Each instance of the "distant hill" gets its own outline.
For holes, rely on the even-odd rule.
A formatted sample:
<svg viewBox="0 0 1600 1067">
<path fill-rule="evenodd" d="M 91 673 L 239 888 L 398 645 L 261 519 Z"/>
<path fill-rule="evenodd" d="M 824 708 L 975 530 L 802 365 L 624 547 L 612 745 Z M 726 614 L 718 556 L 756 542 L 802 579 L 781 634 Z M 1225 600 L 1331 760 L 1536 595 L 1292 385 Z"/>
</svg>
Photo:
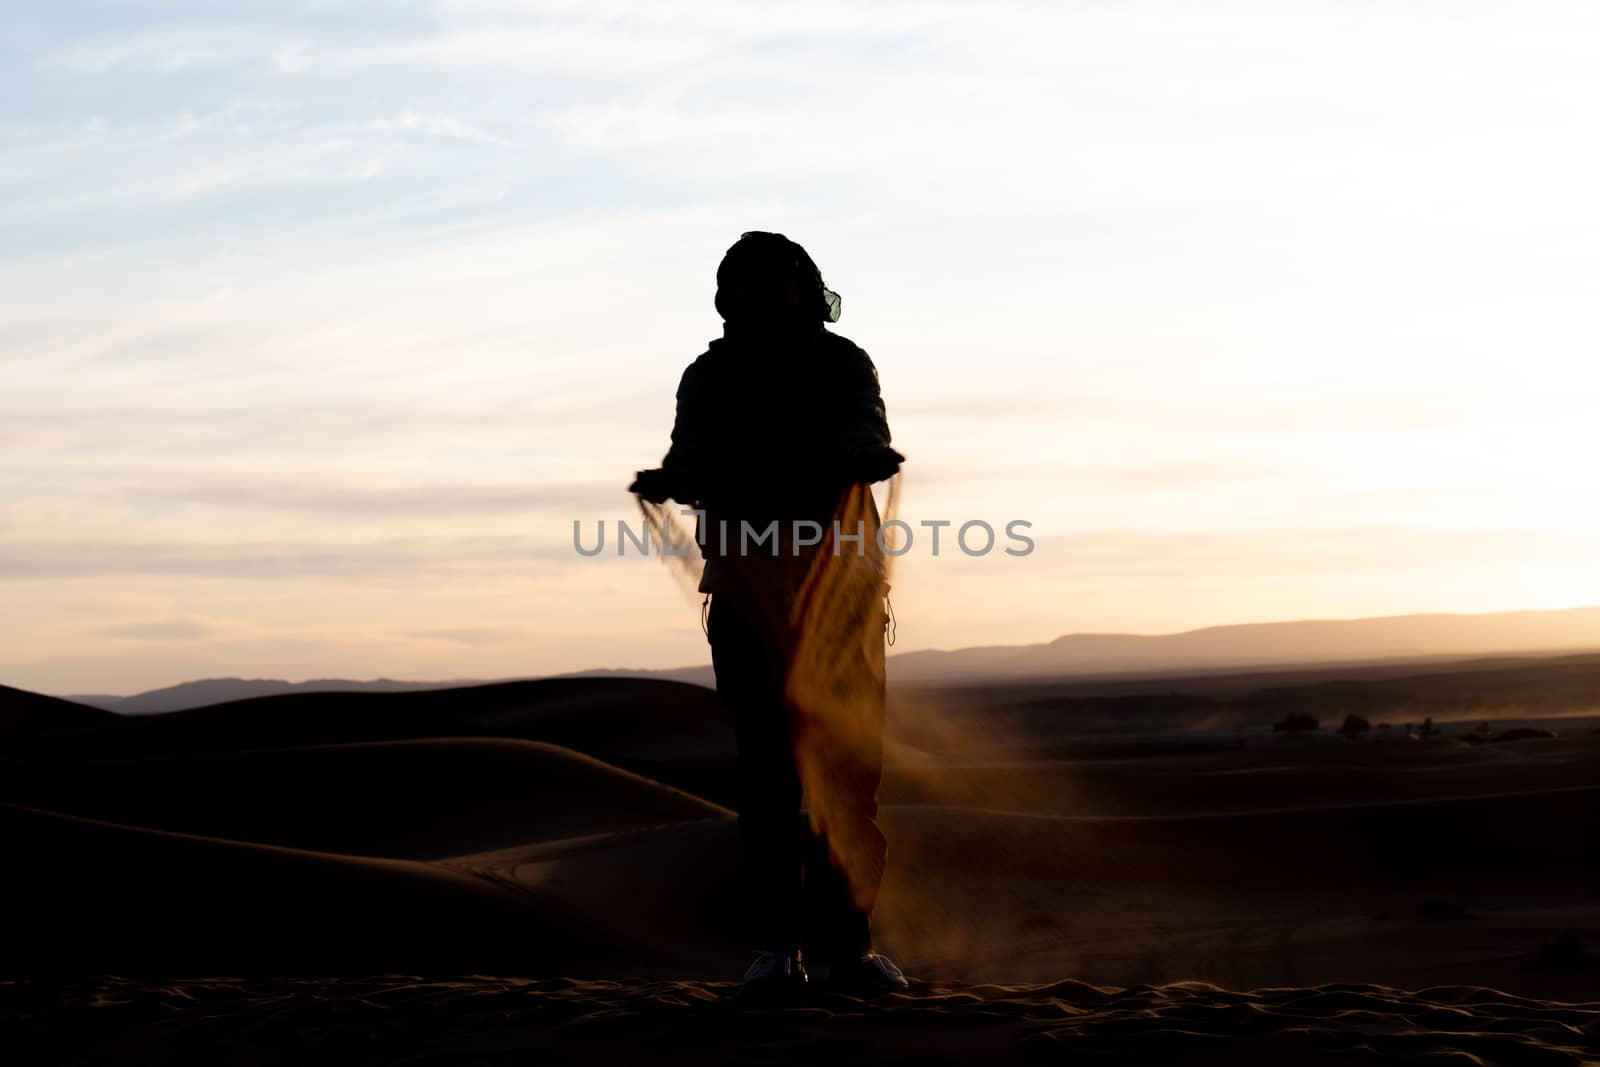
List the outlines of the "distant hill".
<svg viewBox="0 0 1600 1067">
<path fill-rule="evenodd" d="M 1345 620 L 1316 620 L 1219 626 L 1166 635 L 1073 634 L 1042 644 L 908 652 L 890 658 L 890 679 L 905 684 L 955 683 L 986 680 L 1232 669 L 1251 667 L 1462 658 L 1504 653 L 1560 653 L 1600 649 L 1600 606 L 1565 610 L 1474 614 L 1426 614 Z"/>
<path fill-rule="evenodd" d="M 280 679 L 249 679 L 229 677 L 197 680 L 126 696 L 104 695 L 76 695 L 62 699 L 93 708 L 133 715 L 156 714 L 266 696 L 316 692 L 403 692 L 466 687 L 530 679 L 463 679 L 436 681 L 321 679 L 293 682 Z M 713 686 L 714 679 L 710 666 L 655 671 L 624 669 L 596 669 L 555 676 L 578 678 L 644 678 Z"/>
<path fill-rule="evenodd" d="M 674 681 L 715 688 L 715 677 L 712 667 L 708 664 L 702 666 L 686 667 L 658 670 L 634 669 L 591 669 L 558 676 L 563 677 L 619 678 L 644 678 L 669 681 Z"/>
<path fill-rule="evenodd" d="M 1469 614 L 1425 614 L 1344 620 L 1313 620 L 1217 626 L 1164 635 L 1072 634 L 1042 644 L 917 651 L 892 655 L 887 663 L 891 680 L 902 685 L 948 685 L 990 681 L 1212 671 L 1327 664 L 1442 661 L 1499 654 L 1576 652 L 1600 649 L 1600 606 L 1564 610 Z M 262 696 L 299 692 L 399 692 L 483 684 L 485 680 L 414 681 L 325 679 L 296 682 L 273 679 L 220 678 L 188 682 L 127 697 L 71 696 L 76 703 L 126 714 L 152 714 Z M 714 677 L 708 665 L 659 670 L 594 668 L 557 677 L 660 679 L 713 687 Z"/>
<path fill-rule="evenodd" d="M 230 677 L 196 680 L 123 697 L 98 695 L 81 695 L 64 698 L 85 705 L 123 714 L 154 714 L 258 697 L 300 692 L 396 692 L 455 687 L 480 684 L 477 680 L 459 680 L 424 682 L 381 679 L 362 681 L 343 679 L 323 679 L 294 682 L 278 679 L 247 679 Z"/>
</svg>

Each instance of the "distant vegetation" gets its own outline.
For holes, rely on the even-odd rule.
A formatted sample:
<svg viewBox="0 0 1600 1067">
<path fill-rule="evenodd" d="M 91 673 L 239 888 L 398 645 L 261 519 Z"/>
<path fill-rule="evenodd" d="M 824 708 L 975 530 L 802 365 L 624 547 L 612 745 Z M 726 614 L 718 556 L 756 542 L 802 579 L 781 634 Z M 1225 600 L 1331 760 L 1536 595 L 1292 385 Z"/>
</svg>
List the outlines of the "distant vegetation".
<svg viewBox="0 0 1600 1067">
<path fill-rule="evenodd" d="M 1552 739 L 1558 736 L 1555 731 L 1543 728 L 1519 727 L 1506 730 L 1489 738 L 1490 742 L 1501 742 L 1536 739 Z"/>
<path fill-rule="evenodd" d="M 1340 734 L 1344 736 L 1355 736 L 1367 733 L 1372 729 L 1372 725 L 1365 717 L 1355 714 L 1347 714 L 1339 730 Z"/>
<path fill-rule="evenodd" d="M 1319 727 L 1319 720 L 1314 716 L 1300 712 L 1291 712 L 1274 724 L 1273 729 L 1277 731 L 1293 733 L 1316 731 Z"/>
</svg>

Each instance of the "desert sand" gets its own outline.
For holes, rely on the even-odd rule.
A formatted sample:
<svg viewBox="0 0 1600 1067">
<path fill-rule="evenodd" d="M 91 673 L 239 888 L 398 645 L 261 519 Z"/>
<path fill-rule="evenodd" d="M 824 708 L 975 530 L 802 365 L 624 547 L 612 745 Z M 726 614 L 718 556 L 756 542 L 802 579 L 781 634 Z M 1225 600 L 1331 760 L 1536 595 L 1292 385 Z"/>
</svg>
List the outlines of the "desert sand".
<svg viewBox="0 0 1600 1067">
<path fill-rule="evenodd" d="M 1600 734 L 1569 663 L 1519 664 L 1533 710 L 1518 715 L 1512 689 L 1473 709 L 1440 701 L 1472 679 L 1384 677 L 1383 707 L 1419 711 L 1347 739 L 1334 735 L 1341 699 L 1372 711 L 1372 693 L 1325 677 L 1170 680 L 1089 691 L 1048 686 L 905 691 L 895 697 L 883 801 L 891 864 L 876 920 L 881 946 L 917 979 L 912 993 L 867 1003 L 816 991 L 790 1005 L 749 1006 L 731 997 L 747 957 L 732 918 L 736 848 L 731 741 L 714 694 L 696 686 L 640 679 L 578 678 L 399 693 L 295 693 L 133 719 L 13 690 L 0 690 L 0 834 L 7 862 L 0 897 L 10 921 L 0 965 L 0 1028 L 23 1062 L 812 1062 L 1015 1062 L 1105 1056 L 1133 1062 L 1576 1063 L 1600 1060 L 1600 791 Z M 1308 736 L 1270 728 L 1284 711 L 1315 707 L 1323 725 Z M 1511 724 L 1555 735 L 1492 742 Z"/>
</svg>

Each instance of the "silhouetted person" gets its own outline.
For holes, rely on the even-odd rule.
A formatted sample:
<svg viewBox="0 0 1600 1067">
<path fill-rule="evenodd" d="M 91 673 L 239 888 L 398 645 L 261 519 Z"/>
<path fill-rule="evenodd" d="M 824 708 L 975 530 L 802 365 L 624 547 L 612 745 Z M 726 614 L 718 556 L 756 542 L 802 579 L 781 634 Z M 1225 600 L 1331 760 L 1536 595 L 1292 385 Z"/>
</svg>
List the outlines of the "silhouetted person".
<svg viewBox="0 0 1600 1067">
<path fill-rule="evenodd" d="M 885 841 L 876 824 L 884 712 L 884 567 L 875 539 L 880 519 L 868 486 L 896 475 L 903 457 L 892 448 L 876 370 L 865 352 L 823 325 L 838 319 L 839 302 L 804 249 L 780 234 L 748 231 L 729 249 L 717 271 L 716 307 L 724 321 L 723 333 L 681 376 L 671 446 L 660 468 L 640 472 L 631 489 L 653 504 L 672 499 L 700 510 L 697 534 L 706 560 L 699 589 L 709 596 L 707 627 L 719 694 L 733 718 L 739 751 L 739 823 L 743 854 L 743 900 L 755 961 L 745 975 L 745 992 L 781 990 L 808 981 L 802 959 L 829 964 L 829 985 L 857 994 L 907 988 L 899 969 L 873 949 L 869 920 L 883 872 Z M 833 538 L 835 522 L 860 541 Z"/>
</svg>

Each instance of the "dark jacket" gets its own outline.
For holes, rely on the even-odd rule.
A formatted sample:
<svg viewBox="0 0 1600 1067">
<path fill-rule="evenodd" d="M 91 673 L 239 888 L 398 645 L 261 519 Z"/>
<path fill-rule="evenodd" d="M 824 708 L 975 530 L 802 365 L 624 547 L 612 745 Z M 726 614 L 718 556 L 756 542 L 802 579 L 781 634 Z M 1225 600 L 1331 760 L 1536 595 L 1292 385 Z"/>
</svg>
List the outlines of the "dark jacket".
<svg viewBox="0 0 1600 1067">
<path fill-rule="evenodd" d="M 671 445 L 662 465 L 676 500 L 702 508 L 713 522 L 725 521 L 736 540 L 741 521 L 761 530 L 776 519 L 787 537 L 793 520 L 809 520 L 828 527 L 847 488 L 889 477 L 902 457 L 893 450 L 876 369 L 867 354 L 852 342 L 821 327 L 800 332 L 772 333 L 741 332 L 731 327 L 684 371 L 677 393 L 677 410 Z M 719 549 L 715 534 L 706 537 L 707 573 L 701 589 L 716 591 Z M 866 534 L 876 534 L 877 517 L 873 512 Z"/>
</svg>

